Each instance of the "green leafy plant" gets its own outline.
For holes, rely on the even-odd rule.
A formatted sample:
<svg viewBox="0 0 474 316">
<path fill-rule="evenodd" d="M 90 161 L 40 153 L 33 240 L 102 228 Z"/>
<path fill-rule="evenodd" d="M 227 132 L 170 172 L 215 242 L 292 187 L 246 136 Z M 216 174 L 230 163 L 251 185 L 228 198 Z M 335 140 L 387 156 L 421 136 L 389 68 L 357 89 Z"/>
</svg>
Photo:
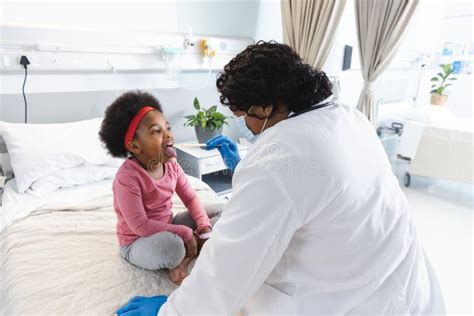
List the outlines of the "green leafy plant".
<svg viewBox="0 0 474 316">
<path fill-rule="evenodd" d="M 432 78 L 431 79 L 432 84 L 431 89 L 432 87 L 431 94 L 445 95 L 447 94 L 446 89 L 447 87 L 452 85 L 451 81 L 457 80 L 457 78 L 451 77 L 453 70 L 453 65 L 451 64 L 440 64 L 442 71 Z"/>
<path fill-rule="evenodd" d="M 201 108 L 199 101 L 197 97 L 195 97 L 193 103 L 194 108 L 198 111 L 196 115 L 189 115 L 185 117 L 187 120 L 184 126 L 198 126 L 204 129 L 211 131 L 222 128 L 221 127 L 225 124 L 229 125 L 227 121 L 228 117 L 217 111 L 217 105 L 212 105 L 209 109 Z"/>
</svg>

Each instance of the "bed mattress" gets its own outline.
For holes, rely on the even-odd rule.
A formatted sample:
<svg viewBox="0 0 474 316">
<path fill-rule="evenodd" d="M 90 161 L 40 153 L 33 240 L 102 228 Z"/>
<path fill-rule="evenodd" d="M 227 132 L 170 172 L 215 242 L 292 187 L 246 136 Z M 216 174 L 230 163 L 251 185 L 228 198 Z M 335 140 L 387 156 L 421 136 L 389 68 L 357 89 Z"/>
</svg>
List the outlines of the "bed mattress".
<svg viewBox="0 0 474 316">
<path fill-rule="evenodd" d="M 165 271 L 146 271 L 130 265 L 121 258 L 115 233 L 116 216 L 112 207 L 112 196 L 110 188 L 105 195 L 72 202 L 68 198 L 68 194 L 63 194 L 62 199 L 42 205 L 27 216 L 14 222 L 0 235 L 0 315 L 9 315 L 33 314 L 38 315 L 111 315 L 132 297 L 138 295 L 146 296 L 162 294 L 168 295 L 176 289 Z M 191 183 L 197 192 L 205 208 L 210 211 L 223 208 L 223 201 L 205 184 L 195 178 Z M 185 211 L 183 203 L 174 195 L 174 213 Z M 109 181 L 102 185 L 111 186 Z"/>
</svg>

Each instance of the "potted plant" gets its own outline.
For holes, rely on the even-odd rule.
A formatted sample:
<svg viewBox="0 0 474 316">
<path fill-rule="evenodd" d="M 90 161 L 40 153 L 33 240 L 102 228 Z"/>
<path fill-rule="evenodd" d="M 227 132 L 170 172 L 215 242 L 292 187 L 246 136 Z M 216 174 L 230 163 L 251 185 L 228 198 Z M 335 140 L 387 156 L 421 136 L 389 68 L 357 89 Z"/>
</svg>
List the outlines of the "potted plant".
<svg viewBox="0 0 474 316">
<path fill-rule="evenodd" d="M 452 85 L 451 81 L 457 80 L 457 78 L 451 77 L 453 70 L 453 64 L 441 64 L 440 66 L 443 72 L 440 72 L 435 76 L 431 79 L 432 84 L 431 89 L 432 87 L 431 94 L 431 105 L 442 105 L 446 104 L 448 98 L 446 90 L 447 87 Z"/>
<path fill-rule="evenodd" d="M 199 143 L 205 143 L 214 136 L 222 134 L 222 128 L 224 124 L 228 124 L 227 120 L 228 118 L 221 113 L 217 111 L 217 105 L 212 105 L 209 109 L 201 108 L 199 101 L 197 97 L 195 97 L 193 103 L 194 108 L 198 111 L 196 115 L 190 115 L 185 117 L 187 120 L 184 126 L 194 126 L 197 139 Z"/>
</svg>

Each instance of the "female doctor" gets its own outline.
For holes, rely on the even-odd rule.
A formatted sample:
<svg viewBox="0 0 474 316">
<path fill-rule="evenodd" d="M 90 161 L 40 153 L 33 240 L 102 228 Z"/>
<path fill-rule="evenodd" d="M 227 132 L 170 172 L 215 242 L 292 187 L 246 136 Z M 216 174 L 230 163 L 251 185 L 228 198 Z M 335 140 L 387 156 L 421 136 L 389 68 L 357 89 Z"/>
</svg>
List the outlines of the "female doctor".
<svg viewBox="0 0 474 316">
<path fill-rule="evenodd" d="M 229 107 L 251 132 L 259 136 L 241 162 L 235 143 L 222 136 L 208 142 L 207 148 L 218 148 L 227 166 L 234 171 L 233 193 L 190 275 L 171 296 L 136 297 L 118 311 L 118 315 L 185 315 L 286 314 L 307 315 L 330 314 L 355 314 L 376 315 L 445 313 L 443 299 L 437 279 L 416 235 L 406 200 L 392 171 L 384 150 L 371 125 L 357 109 L 337 103 L 331 96 L 331 85 L 325 73 L 306 64 L 289 46 L 272 42 L 258 42 L 237 55 L 224 69 L 217 80 L 221 103 Z"/>
</svg>

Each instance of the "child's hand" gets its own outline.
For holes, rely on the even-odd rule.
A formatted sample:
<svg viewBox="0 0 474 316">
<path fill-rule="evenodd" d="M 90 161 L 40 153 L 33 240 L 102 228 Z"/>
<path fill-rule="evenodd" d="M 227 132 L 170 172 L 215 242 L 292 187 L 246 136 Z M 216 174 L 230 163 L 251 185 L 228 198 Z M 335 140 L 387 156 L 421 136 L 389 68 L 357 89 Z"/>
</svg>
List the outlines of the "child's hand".
<svg viewBox="0 0 474 316">
<path fill-rule="evenodd" d="M 197 244 L 197 250 L 199 254 L 204 244 L 207 240 L 208 239 L 201 239 L 199 236 L 199 235 L 211 232 L 213 230 L 209 227 L 206 227 L 202 229 L 198 232 L 195 232 L 195 236 L 194 234 Z"/>
<path fill-rule="evenodd" d="M 212 231 L 213 230 L 209 227 L 206 227 L 202 229 L 197 233 L 200 234 L 204 234 Z"/>
<path fill-rule="evenodd" d="M 197 254 L 197 242 L 194 236 L 189 241 L 185 241 L 186 255 L 185 257 L 187 258 L 191 258 L 196 256 Z"/>
</svg>

